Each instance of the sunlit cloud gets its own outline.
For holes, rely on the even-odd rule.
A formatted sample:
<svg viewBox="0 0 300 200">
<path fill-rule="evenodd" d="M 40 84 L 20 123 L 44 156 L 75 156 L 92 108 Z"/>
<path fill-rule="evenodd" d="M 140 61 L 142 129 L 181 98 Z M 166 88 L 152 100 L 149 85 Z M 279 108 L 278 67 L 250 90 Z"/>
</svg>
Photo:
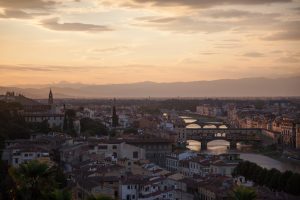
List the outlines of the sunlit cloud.
<svg viewBox="0 0 300 200">
<path fill-rule="evenodd" d="M 257 52 L 248 52 L 242 55 L 246 57 L 251 57 L 255 58 L 260 57 L 264 57 L 265 55 L 261 53 Z"/>
<path fill-rule="evenodd" d="M 17 18 L 22 19 L 30 19 L 34 17 L 30 14 L 21 10 L 7 9 L 5 9 L 3 13 L 0 13 L 0 18 L 14 18 L 19 19 Z"/>
<path fill-rule="evenodd" d="M 208 0 L 210 1 L 204 0 L 133 0 L 134 2 L 141 3 L 148 3 L 152 5 L 159 6 L 185 6 L 201 8 L 205 8 L 217 6 L 228 5 L 256 5 L 261 4 L 280 3 L 287 3 L 293 1 L 291 0 Z"/>
<path fill-rule="evenodd" d="M 48 19 L 41 21 L 41 25 L 49 29 L 59 31 L 78 31 L 91 32 L 95 32 L 112 31 L 113 29 L 107 26 L 103 25 L 88 24 L 75 22 L 73 23 L 63 23 L 59 22 L 59 18 L 51 18 L 49 19 Z"/>
<path fill-rule="evenodd" d="M 73 82 L 96 83 L 120 83 L 146 81 L 167 82 L 199 80 L 208 80 L 234 77 L 238 78 L 255 76 L 264 77 L 285 76 L 299 74 L 300 31 L 299 14 L 299 0 L 79 0 L 0 0 L 0 85 L 17 82 L 28 83 L 69 81 Z"/>
</svg>

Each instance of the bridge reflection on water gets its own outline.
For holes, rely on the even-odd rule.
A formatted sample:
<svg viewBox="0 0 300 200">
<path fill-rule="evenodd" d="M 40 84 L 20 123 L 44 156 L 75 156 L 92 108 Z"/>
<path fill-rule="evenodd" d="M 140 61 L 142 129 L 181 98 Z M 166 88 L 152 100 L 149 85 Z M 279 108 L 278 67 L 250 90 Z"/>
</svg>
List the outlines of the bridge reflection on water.
<svg viewBox="0 0 300 200">
<path fill-rule="evenodd" d="M 219 154 L 228 152 L 229 150 L 230 143 L 228 141 L 222 140 L 215 140 L 207 143 L 207 150 L 201 152 L 213 153 L 214 154 Z M 197 141 L 193 140 L 189 140 L 187 141 L 188 143 L 187 148 L 194 151 L 200 151 L 201 149 L 201 143 Z M 193 129 L 197 129 L 202 127 L 197 124 L 193 124 L 193 122 L 196 122 L 196 120 L 188 118 L 183 120 L 187 123 L 191 123 L 186 126 L 186 128 Z M 245 148 L 249 148 L 252 146 L 248 145 L 242 145 L 239 143 L 237 143 L 237 150 L 241 150 Z M 213 123 L 217 123 L 215 122 L 211 122 L 212 124 L 208 125 L 206 125 L 202 128 L 206 128 L 213 129 L 217 128 Z M 222 125 L 218 127 L 222 129 L 227 129 L 227 127 L 226 125 Z"/>
<path fill-rule="evenodd" d="M 229 142 L 224 140 L 215 140 L 207 143 L 207 150 L 201 152 L 202 153 L 215 154 L 219 154 L 231 152 L 239 153 L 241 158 L 245 160 L 250 160 L 248 161 L 254 162 L 261 166 L 269 169 L 274 168 L 279 169 L 277 170 L 284 171 L 289 170 L 300 173 L 300 165 L 296 163 L 279 161 L 266 156 L 254 153 L 243 153 L 244 150 L 251 150 L 251 145 L 248 145 L 237 143 L 237 149 L 235 150 L 230 150 L 229 147 Z M 200 152 L 201 149 L 201 143 L 197 141 L 193 140 L 189 140 L 187 141 L 188 143 L 187 148 L 194 151 L 199 152 Z M 190 124 L 186 127 L 191 129 L 195 128 L 199 128 L 200 126 L 196 124 Z M 216 126 L 214 125 L 207 125 L 203 128 L 216 128 Z M 224 125 L 219 127 L 221 128 L 228 128 Z M 191 120 L 193 119 L 189 119 L 187 120 Z M 193 122 L 188 122 L 191 123 Z"/>
</svg>

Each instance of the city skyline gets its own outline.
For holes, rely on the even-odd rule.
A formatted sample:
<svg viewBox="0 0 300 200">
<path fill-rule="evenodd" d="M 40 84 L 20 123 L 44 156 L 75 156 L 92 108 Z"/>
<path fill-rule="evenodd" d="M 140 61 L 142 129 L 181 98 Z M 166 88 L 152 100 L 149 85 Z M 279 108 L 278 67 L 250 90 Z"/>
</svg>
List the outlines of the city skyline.
<svg viewBox="0 0 300 200">
<path fill-rule="evenodd" d="M 183 1 L 175 0 L 119 0 L 89 0 L 45 1 L 39 0 L 15 1 L 0 0 L 0 86 L 31 84 L 49 84 L 63 81 L 90 84 L 104 84 L 131 83 L 148 81 L 161 82 L 182 82 L 203 80 L 236 79 L 248 77 L 265 77 L 269 78 L 286 77 L 300 76 L 299 58 L 300 52 L 299 44 L 300 38 L 300 0 L 262 0 L 258 1 L 242 0 L 223 0 L 205 1 L 187 0 Z"/>
</svg>

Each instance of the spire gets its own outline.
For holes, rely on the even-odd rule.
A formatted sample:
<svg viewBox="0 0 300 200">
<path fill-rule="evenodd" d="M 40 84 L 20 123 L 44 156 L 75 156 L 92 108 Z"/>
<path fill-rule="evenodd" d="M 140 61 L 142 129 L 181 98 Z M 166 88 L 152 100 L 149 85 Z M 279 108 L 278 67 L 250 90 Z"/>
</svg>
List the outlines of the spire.
<svg viewBox="0 0 300 200">
<path fill-rule="evenodd" d="M 48 101 L 48 104 L 51 105 L 53 104 L 53 96 L 51 88 L 50 89 Z"/>
</svg>

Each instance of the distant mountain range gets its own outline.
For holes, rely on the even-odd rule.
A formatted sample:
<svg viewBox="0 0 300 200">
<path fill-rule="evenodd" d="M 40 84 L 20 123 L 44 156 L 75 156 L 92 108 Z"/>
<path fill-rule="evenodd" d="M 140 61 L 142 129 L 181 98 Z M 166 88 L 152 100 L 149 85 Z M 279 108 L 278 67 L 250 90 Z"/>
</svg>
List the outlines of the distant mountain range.
<svg viewBox="0 0 300 200">
<path fill-rule="evenodd" d="M 119 97 L 123 98 L 154 97 L 259 97 L 300 96 L 300 77 L 291 77 L 289 78 L 276 78 L 272 79 L 266 78 L 254 78 L 232 79 L 227 79 L 208 81 L 178 82 L 170 83 L 140 82 L 141 83 L 121 84 L 93 85 L 89 85 L 78 83 L 73 83 L 63 82 L 55 84 L 45 85 L 23 85 L 7 87 L 0 87 L 0 94 L 4 94 L 7 91 L 15 91 L 16 93 L 20 93 L 28 97 L 35 98 L 47 98 L 51 86 L 55 98 L 104 98 Z"/>
</svg>

